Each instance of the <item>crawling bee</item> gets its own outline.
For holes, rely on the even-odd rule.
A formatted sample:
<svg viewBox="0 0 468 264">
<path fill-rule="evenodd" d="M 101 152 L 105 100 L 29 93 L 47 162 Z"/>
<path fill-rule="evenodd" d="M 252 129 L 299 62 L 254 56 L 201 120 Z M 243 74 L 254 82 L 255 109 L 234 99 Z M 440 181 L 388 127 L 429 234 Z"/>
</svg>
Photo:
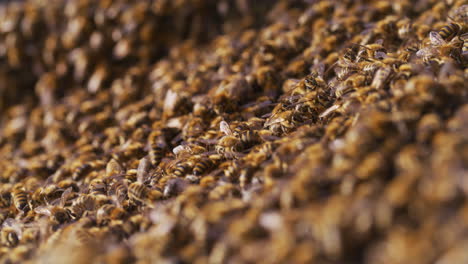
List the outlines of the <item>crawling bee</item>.
<svg viewBox="0 0 468 264">
<path fill-rule="evenodd" d="M 82 195 L 75 199 L 70 207 L 68 207 L 71 217 L 76 218 L 74 219 L 79 218 L 83 216 L 87 211 L 91 211 L 94 210 L 94 209 L 96 202 L 92 195 L 84 194 L 82 194 Z"/>
<path fill-rule="evenodd" d="M 128 185 L 129 181 L 126 179 L 122 177 L 120 178 L 118 178 L 114 179 L 110 186 L 109 195 L 115 195 L 118 201 L 120 202 L 124 201 L 127 197 Z"/>
<path fill-rule="evenodd" d="M 125 214 L 125 210 L 112 204 L 104 204 L 97 210 L 96 215 L 96 219 L 98 224 L 108 223 L 108 221 L 116 219 L 121 219 Z"/>
<path fill-rule="evenodd" d="M 24 189 L 24 188 L 17 186 L 15 186 L 12 191 L 11 196 L 12 194 L 13 203 L 16 209 L 20 211 L 25 212 L 29 210 L 28 201 L 28 194 Z"/>
<path fill-rule="evenodd" d="M 149 152 L 149 156 L 151 163 L 153 166 L 157 166 L 160 162 L 164 156 L 165 152 L 166 152 L 165 148 L 160 146 L 156 144 L 151 144 Z"/>
<path fill-rule="evenodd" d="M 188 183 L 185 179 L 179 178 L 169 179 L 164 189 L 164 190 L 163 194 L 165 198 L 166 197 L 177 195 L 181 193 L 187 188 L 188 184 Z"/>
<path fill-rule="evenodd" d="M 92 168 L 91 164 L 87 163 L 85 163 L 76 168 L 72 175 L 72 179 L 76 181 L 87 175 L 87 174 L 91 172 Z"/>
<path fill-rule="evenodd" d="M 221 156 L 217 155 L 211 155 L 207 157 L 203 157 L 195 163 L 193 170 L 193 174 L 197 176 L 204 174 L 206 172 L 212 168 L 217 164 L 220 159 L 221 161 Z"/>
<path fill-rule="evenodd" d="M 5 193 L 0 194 L 0 208 L 5 208 L 10 206 L 11 196 L 9 193 L 5 192 Z"/>
<path fill-rule="evenodd" d="M 468 33 L 467 33 L 460 35 L 460 40 L 463 41 L 462 51 L 462 55 L 466 57 L 467 55 L 468 57 Z"/>
<path fill-rule="evenodd" d="M 230 161 L 229 162 L 222 172 L 224 172 L 224 176 L 230 181 L 233 182 L 236 180 L 237 180 L 240 169 L 239 162 L 240 161 L 234 160 Z M 224 164 L 225 164 L 224 162 L 221 166 Z"/>
<path fill-rule="evenodd" d="M 233 135 L 226 135 L 219 139 L 217 144 L 215 147 L 216 152 L 223 155 L 227 158 L 231 158 L 236 157 L 236 154 L 238 150 L 240 142 L 239 138 Z"/>
<path fill-rule="evenodd" d="M 89 184 L 89 194 L 93 195 L 102 194 L 106 194 L 106 190 L 107 188 L 106 184 L 102 179 L 96 178 L 97 179 L 93 179 Z"/>
<path fill-rule="evenodd" d="M 392 68 L 388 67 L 382 67 L 376 72 L 373 80 L 371 86 L 376 89 L 382 89 L 388 81 L 391 76 L 392 76 L 393 72 Z"/>
<path fill-rule="evenodd" d="M 241 133 L 239 138 L 240 140 L 239 148 L 246 149 L 256 144 L 257 143 L 261 142 L 261 139 L 259 135 L 256 131 L 248 131 Z"/>
<path fill-rule="evenodd" d="M 192 166 L 192 163 L 188 161 L 184 162 L 180 162 L 176 164 L 174 169 L 172 170 L 172 174 L 176 176 L 177 177 L 182 177 L 188 172 L 189 172 Z"/>
<path fill-rule="evenodd" d="M 13 247 L 17 246 L 21 238 L 22 231 L 20 226 L 18 222 L 12 218 L 8 218 L 3 222 L 1 231 L 0 232 L 0 240 L 3 245 L 9 247 Z"/>
<path fill-rule="evenodd" d="M 424 62 L 428 62 L 432 59 L 436 59 L 436 57 L 439 61 L 441 57 L 445 57 L 450 56 L 451 53 L 459 47 L 457 42 L 459 42 L 458 38 L 454 39 L 448 42 L 437 32 L 433 31 L 429 33 L 429 43 L 418 51 L 416 54 L 418 57 L 422 58 Z"/>
<path fill-rule="evenodd" d="M 127 191 L 128 196 L 131 200 L 145 204 L 146 203 L 152 202 L 156 200 L 161 198 L 163 195 L 160 191 L 156 190 L 152 190 L 148 188 L 143 184 L 139 182 L 133 182 L 128 188 L 128 193 Z"/>
<path fill-rule="evenodd" d="M 70 221 L 71 218 L 70 211 L 67 210 L 60 206 L 39 206 L 34 209 L 34 210 L 37 214 L 49 216 L 51 220 L 55 223 L 63 224 L 64 223 Z"/>
<path fill-rule="evenodd" d="M 224 199 L 228 197 L 236 197 L 240 196 L 240 190 L 233 184 L 229 183 L 225 183 L 217 186 L 212 190 L 210 191 L 209 195 L 209 199 L 214 200 Z"/>
</svg>

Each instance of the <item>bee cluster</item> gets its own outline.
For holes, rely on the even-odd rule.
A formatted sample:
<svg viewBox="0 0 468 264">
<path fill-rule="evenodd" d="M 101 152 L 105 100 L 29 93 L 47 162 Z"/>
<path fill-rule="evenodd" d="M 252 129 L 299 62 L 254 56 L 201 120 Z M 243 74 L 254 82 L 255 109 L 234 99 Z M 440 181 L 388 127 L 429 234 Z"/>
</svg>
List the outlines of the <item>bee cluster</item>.
<svg viewBox="0 0 468 264">
<path fill-rule="evenodd" d="M 468 79 L 468 3 L 464 0 L 373 1 L 293 0 L 262 1 L 156 0 L 152 1 L 28 0 L 0 6 L 0 221 L 0 262 L 5 263 L 319 263 L 468 263 L 468 201 L 468 91 L 465 86 Z"/>
</svg>

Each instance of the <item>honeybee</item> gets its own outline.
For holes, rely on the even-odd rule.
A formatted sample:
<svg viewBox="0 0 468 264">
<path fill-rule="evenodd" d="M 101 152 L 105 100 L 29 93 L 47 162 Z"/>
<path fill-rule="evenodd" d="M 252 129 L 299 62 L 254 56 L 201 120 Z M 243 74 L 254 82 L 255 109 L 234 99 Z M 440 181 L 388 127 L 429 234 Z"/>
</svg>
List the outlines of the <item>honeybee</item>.
<svg viewBox="0 0 468 264">
<path fill-rule="evenodd" d="M 217 186 L 212 190 L 210 191 L 209 195 L 209 199 L 212 200 L 216 200 L 225 199 L 229 197 L 240 197 L 241 193 L 239 189 L 233 184 L 229 183 L 224 183 Z"/>
<path fill-rule="evenodd" d="M 25 191 L 23 187 L 17 186 L 15 186 L 11 192 L 13 203 L 16 209 L 22 212 L 25 212 L 29 210 L 28 200 L 28 196 L 29 194 Z"/>
<path fill-rule="evenodd" d="M 74 171 L 72 175 L 72 179 L 74 180 L 78 180 L 85 176 L 92 171 L 93 168 L 91 164 L 87 163 L 86 163 L 77 167 Z"/>
<path fill-rule="evenodd" d="M 163 193 L 164 197 L 167 197 L 177 195 L 182 192 L 187 188 L 188 184 L 186 180 L 184 179 L 179 178 L 175 178 L 173 179 L 169 179 L 164 188 L 164 192 Z"/>
<path fill-rule="evenodd" d="M 5 208 L 10 206 L 11 196 L 11 194 L 6 192 L 0 194 L 0 208 Z"/>
<path fill-rule="evenodd" d="M 431 139 L 438 130 L 442 129 L 443 126 L 442 121 L 438 115 L 436 114 L 425 114 L 418 123 L 416 137 L 418 142 L 430 142 Z"/>
<path fill-rule="evenodd" d="M 149 156 L 152 166 L 157 166 L 160 162 L 164 156 L 166 151 L 165 148 L 159 145 L 155 144 L 152 144 L 150 145 Z"/>
<path fill-rule="evenodd" d="M 87 88 L 90 93 L 96 93 L 103 86 L 105 81 L 109 74 L 107 69 L 109 68 L 106 65 L 102 64 L 96 66 L 96 70 L 94 72 L 90 77 L 87 84 Z"/>
<path fill-rule="evenodd" d="M 94 199 L 92 195 L 85 194 L 81 194 L 79 197 L 74 200 L 72 204 L 68 209 L 70 213 L 71 216 L 76 219 L 82 217 L 87 211 L 91 211 L 94 210 L 96 202 L 95 197 Z"/>
<path fill-rule="evenodd" d="M 191 170 L 193 164 L 189 161 L 185 161 L 183 162 L 179 162 L 177 163 L 171 173 L 177 177 L 182 177 Z"/>
<path fill-rule="evenodd" d="M 123 169 L 121 165 L 114 159 L 112 159 L 107 163 L 106 168 L 106 176 L 109 177 L 120 175 L 123 173 Z"/>
<path fill-rule="evenodd" d="M 220 156 L 214 155 L 210 155 L 212 156 L 204 157 L 203 157 L 195 163 L 192 173 L 197 176 L 199 176 L 203 174 L 209 170 L 214 167 L 221 158 Z"/>
<path fill-rule="evenodd" d="M 249 131 L 251 130 L 240 133 L 239 140 L 239 148 L 244 149 L 246 149 L 256 144 L 261 142 L 261 139 L 259 135 L 256 131 Z"/>
<path fill-rule="evenodd" d="M 103 204 L 96 212 L 96 217 L 97 223 L 102 225 L 107 223 L 111 220 L 122 219 L 126 213 L 125 210 L 112 204 Z"/>
<path fill-rule="evenodd" d="M 66 222 L 70 221 L 71 217 L 70 212 L 62 207 L 60 206 L 39 206 L 35 208 L 34 209 L 34 210 L 37 214 L 49 216 L 51 220 L 55 223 L 63 224 Z"/>
<path fill-rule="evenodd" d="M 215 147 L 216 152 L 223 155 L 227 158 L 233 158 L 237 157 L 237 152 L 239 147 L 240 141 L 236 136 L 232 135 L 226 135 L 219 139 L 217 144 Z"/>
<path fill-rule="evenodd" d="M 411 34 L 412 30 L 412 25 L 409 19 L 407 18 L 405 18 L 398 21 L 397 21 L 396 25 L 398 29 L 398 36 L 400 39 L 404 39 L 408 38 Z"/>
<path fill-rule="evenodd" d="M 391 67 L 383 67 L 376 71 L 373 81 L 372 79 L 372 82 L 371 87 L 375 88 L 376 89 L 383 89 L 385 85 L 389 80 L 389 79 L 393 73 L 393 71 Z"/>
<path fill-rule="evenodd" d="M 452 51 L 456 49 L 458 40 L 457 38 L 451 39 L 453 40 L 449 42 L 445 41 L 442 37 L 438 32 L 433 31 L 429 33 L 429 43 L 428 43 L 416 53 L 417 56 L 423 59 L 423 61 L 427 62 L 431 59 L 441 57 L 441 55 L 446 57 L 450 55 Z"/>
<path fill-rule="evenodd" d="M 94 195 L 102 194 L 106 194 L 106 190 L 107 188 L 106 183 L 101 179 L 97 178 L 92 180 L 91 181 L 88 186 L 89 190 L 89 194 Z"/>
<path fill-rule="evenodd" d="M 0 240 L 3 245 L 9 247 L 13 247 L 17 246 L 22 236 L 22 232 L 20 224 L 15 219 L 9 218 L 2 223 L 2 228 L 0 232 Z"/>
<path fill-rule="evenodd" d="M 460 39 L 463 43 L 462 50 L 462 54 L 464 57 L 468 57 L 468 33 L 467 33 L 460 35 Z"/>
<path fill-rule="evenodd" d="M 121 203 L 127 198 L 127 194 L 129 181 L 126 179 L 121 177 L 119 178 L 115 178 L 111 184 L 110 186 L 109 195 L 115 195 L 118 201 Z"/>
<path fill-rule="evenodd" d="M 135 182 L 129 185 L 128 189 L 127 194 L 130 199 L 144 204 L 150 203 L 161 198 L 163 195 L 160 191 L 156 190 L 152 190 L 147 187 L 142 183 L 138 182 Z"/>
<path fill-rule="evenodd" d="M 246 189 L 247 187 L 251 182 L 253 177 L 253 172 L 254 174 L 253 168 L 246 167 L 248 168 L 244 168 L 240 169 L 238 178 L 239 184 L 239 185 L 242 189 Z"/>
</svg>

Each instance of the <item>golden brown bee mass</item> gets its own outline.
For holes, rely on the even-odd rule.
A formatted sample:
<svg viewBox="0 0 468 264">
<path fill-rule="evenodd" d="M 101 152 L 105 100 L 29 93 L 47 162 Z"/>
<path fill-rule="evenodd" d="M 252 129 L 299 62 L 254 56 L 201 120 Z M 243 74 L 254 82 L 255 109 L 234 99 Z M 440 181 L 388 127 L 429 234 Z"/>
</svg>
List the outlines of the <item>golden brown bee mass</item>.
<svg viewBox="0 0 468 264">
<path fill-rule="evenodd" d="M 25 1 L 1 1 L 0 7 L 0 263 L 416 263 L 467 263 L 468 127 L 468 3 L 464 0 L 339 1 L 331 0 L 218 0 L 131 0 L 99 1 L 79 0 Z"/>
</svg>

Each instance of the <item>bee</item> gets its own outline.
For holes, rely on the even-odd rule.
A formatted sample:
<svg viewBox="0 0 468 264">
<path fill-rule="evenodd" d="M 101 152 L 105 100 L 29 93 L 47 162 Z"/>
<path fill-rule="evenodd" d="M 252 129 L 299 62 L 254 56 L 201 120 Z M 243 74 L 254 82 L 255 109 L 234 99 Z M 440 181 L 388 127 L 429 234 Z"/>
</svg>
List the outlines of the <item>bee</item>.
<svg viewBox="0 0 468 264">
<path fill-rule="evenodd" d="M 51 220 L 55 223 L 63 224 L 71 220 L 71 216 L 69 211 L 60 206 L 41 206 L 34 208 L 34 210 L 37 214 L 49 216 Z"/>
<path fill-rule="evenodd" d="M 93 168 L 91 164 L 87 163 L 85 163 L 77 167 L 74 171 L 72 175 L 72 179 L 75 180 L 75 181 L 80 179 L 85 176 L 92 171 Z"/>
<path fill-rule="evenodd" d="M 9 218 L 2 223 L 2 228 L 0 232 L 0 240 L 3 245 L 11 248 L 12 247 L 16 247 L 21 239 L 22 233 L 21 226 L 15 219 Z"/>
<path fill-rule="evenodd" d="M 468 33 L 465 33 L 460 36 L 460 40 L 463 42 L 462 51 L 462 55 L 466 57 L 468 57 Z"/>
<path fill-rule="evenodd" d="M 126 213 L 125 210 L 112 204 L 103 204 L 96 212 L 96 219 L 98 224 L 102 224 L 107 223 L 111 220 L 113 220 L 122 219 Z"/>
<path fill-rule="evenodd" d="M 217 145 L 216 143 L 215 149 L 217 153 L 223 155 L 227 158 L 233 158 L 237 157 L 237 153 L 239 146 L 240 142 L 239 138 L 233 135 L 226 135 L 219 139 Z"/>
<path fill-rule="evenodd" d="M 164 156 L 166 152 L 166 149 L 163 147 L 159 145 L 155 144 L 151 144 L 149 152 L 149 156 L 151 163 L 153 166 L 157 166 L 160 162 Z"/>
<path fill-rule="evenodd" d="M 87 88 L 89 92 L 94 94 L 95 93 L 100 89 L 101 89 L 109 75 L 107 66 L 103 64 L 99 64 L 101 65 L 96 66 L 96 70 L 94 72 L 90 77 L 87 84 Z"/>
<path fill-rule="evenodd" d="M 129 142 L 125 143 L 122 149 L 121 157 L 125 160 L 135 157 L 138 159 L 142 158 L 145 154 L 144 147 L 140 142 L 133 142 L 127 141 Z"/>
<path fill-rule="evenodd" d="M 409 19 L 407 18 L 406 18 L 399 20 L 396 24 L 396 25 L 398 29 L 397 34 L 398 32 L 398 37 L 401 39 L 405 39 L 409 37 L 412 31 L 412 25 Z"/>
<path fill-rule="evenodd" d="M 87 230 L 89 229 L 81 228 L 76 228 L 73 233 L 73 234 L 76 239 L 76 243 L 77 241 L 79 246 L 92 245 L 96 242 L 95 238 L 92 233 Z"/>
<path fill-rule="evenodd" d="M 443 124 L 442 121 L 438 115 L 433 113 L 431 114 L 427 114 L 422 117 L 418 124 L 417 129 L 416 138 L 418 142 L 430 142 L 430 141 L 437 131 L 441 130 L 443 128 Z"/>
<path fill-rule="evenodd" d="M 173 179 L 169 179 L 164 188 L 163 196 L 166 197 L 173 196 L 177 195 L 182 192 L 187 188 L 188 184 L 188 182 L 184 179 L 179 178 L 175 178 Z"/>
<path fill-rule="evenodd" d="M 142 183 L 146 181 L 148 177 L 150 169 L 151 169 L 151 163 L 149 158 L 148 156 L 141 159 L 140 158 L 139 164 L 137 170 L 137 181 L 142 182 Z"/>
<path fill-rule="evenodd" d="M 446 41 L 449 41 L 459 33 L 461 29 L 461 27 L 459 24 L 455 23 L 450 23 L 446 25 L 439 30 L 438 33 L 441 37 L 443 39 Z"/>
<path fill-rule="evenodd" d="M 216 159 L 212 157 L 203 157 L 195 163 L 192 173 L 197 176 L 199 176 L 203 174 L 216 165 L 218 159 Z"/>
<path fill-rule="evenodd" d="M 140 126 L 144 123 L 148 121 L 148 114 L 145 112 L 138 112 L 140 113 L 136 113 L 130 116 L 126 122 L 124 123 L 124 127 L 128 128 L 129 129 L 134 129 Z"/>
<path fill-rule="evenodd" d="M 376 89 L 383 89 L 385 85 L 389 80 L 393 73 L 393 71 L 391 67 L 383 67 L 376 71 L 373 81 L 372 79 L 372 82 L 371 87 L 375 88 Z"/>
<path fill-rule="evenodd" d="M 224 176 L 230 181 L 232 182 L 237 181 L 239 172 L 241 168 L 240 167 L 240 162 L 237 160 L 232 160 L 227 163 L 223 171 L 224 172 Z"/>
<path fill-rule="evenodd" d="M 117 178 L 113 180 L 110 186 L 109 195 L 115 195 L 117 199 L 119 202 L 123 202 L 127 197 L 128 186 L 129 182 L 127 179 L 120 177 L 122 178 Z"/>
<path fill-rule="evenodd" d="M 143 184 L 139 182 L 134 182 L 128 187 L 128 191 L 127 194 L 130 199 L 144 204 L 147 203 L 152 202 L 161 198 L 163 195 L 160 191 L 156 190 L 152 190 L 147 187 Z"/>
<path fill-rule="evenodd" d="M 269 129 L 269 130 L 275 134 L 283 134 L 287 133 L 292 130 L 295 126 L 300 124 L 302 120 L 301 121 L 299 113 L 295 113 L 295 111 L 291 110 L 287 110 L 275 114 L 268 118 L 264 125 L 264 127 Z"/>
<path fill-rule="evenodd" d="M 94 195 L 102 194 L 106 194 L 106 190 L 107 188 L 106 184 L 102 179 L 96 178 L 91 181 L 88 186 L 89 190 L 89 194 Z"/>
<path fill-rule="evenodd" d="M 7 192 L 5 192 L 0 194 L 0 208 L 5 208 L 10 206 L 11 198 L 11 194 Z"/>
<path fill-rule="evenodd" d="M 253 176 L 253 169 L 249 168 L 243 168 L 241 169 L 240 170 L 238 179 L 239 183 L 239 186 L 243 189 L 247 188 L 251 181 Z"/>
<path fill-rule="evenodd" d="M 241 193 L 239 189 L 233 184 L 229 183 L 225 183 L 217 186 L 212 190 L 210 191 L 209 196 L 208 196 L 210 200 L 215 200 L 226 199 L 229 197 L 240 197 Z"/>
<path fill-rule="evenodd" d="M 109 177 L 113 176 L 120 175 L 123 173 L 123 169 L 121 165 L 114 159 L 112 159 L 107 163 L 106 168 L 106 176 Z"/>
<path fill-rule="evenodd" d="M 76 219 L 82 217 L 87 211 L 91 211 L 94 210 L 96 202 L 95 197 L 94 199 L 92 195 L 85 194 L 81 194 L 79 197 L 74 200 L 72 204 L 68 209 L 70 213 L 70 216 Z"/>
<path fill-rule="evenodd" d="M 188 162 L 180 162 L 176 164 L 174 169 L 172 170 L 172 174 L 176 176 L 177 177 L 181 177 L 185 176 L 186 173 L 189 172 L 192 166 L 192 163 L 187 161 Z"/>
<path fill-rule="evenodd" d="M 248 131 L 241 133 L 239 137 L 239 148 L 246 149 L 256 144 L 261 142 L 261 139 L 259 135 L 256 131 Z"/>
<path fill-rule="evenodd" d="M 24 188 L 19 186 L 15 186 L 12 191 L 11 194 L 13 202 L 13 204 L 17 210 L 21 211 L 22 212 L 26 212 L 29 210 L 28 199 L 28 194 L 24 189 Z"/>
<path fill-rule="evenodd" d="M 417 56 L 423 59 L 424 62 L 429 62 L 432 58 L 434 61 L 441 60 L 440 57 L 446 57 L 450 55 L 457 47 L 457 43 L 453 41 L 449 42 L 445 41 L 442 37 L 438 32 L 433 31 L 429 33 L 429 42 L 422 48 L 416 53 Z"/>
</svg>

